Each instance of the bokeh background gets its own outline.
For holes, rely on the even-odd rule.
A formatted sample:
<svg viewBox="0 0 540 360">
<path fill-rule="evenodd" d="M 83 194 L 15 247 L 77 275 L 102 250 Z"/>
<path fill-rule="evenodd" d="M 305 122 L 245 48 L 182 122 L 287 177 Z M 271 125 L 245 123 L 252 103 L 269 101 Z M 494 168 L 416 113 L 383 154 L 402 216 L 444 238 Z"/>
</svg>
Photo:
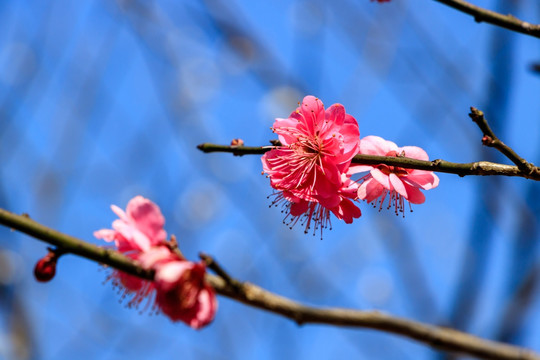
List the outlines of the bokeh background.
<svg viewBox="0 0 540 360">
<path fill-rule="evenodd" d="M 234 157 L 229 154 L 203 154 L 195 148 L 201 142 L 229 143 L 232 138 L 242 138 L 247 145 L 265 145 L 274 137 L 269 129 L 275 117 L 286 117 L 306 94 L 318 95 L 327 106 L 338 101 L 359 121 L 361 135 L 378 135 L 402 145 L 421 145 L 432 157 L 458 162 L 485 160 L 508 162 L 494 150 L 482 148 L 480 131 L 467 116 L 470 105 L 482 109 L 498 135 L 527 159 L 540 164 L 540 74 L 532 66 L 540 61 L 540 40 L 474 22 L 472 18 L 433 1 L 401 0 L 380 4 L 366 0 L 312 1 L 139 0 L 39 1 L 0 1 L 0 206 L 16 213 L 26 212 L 37 221 L 96 244 L 92 231 L 109 226 L 115 217 L 109 204 L 123 206 L 139 193 L 159 204 L 167 220 L 166 231 L 177 235 L 183 252 L 194 261 L 201 250 L 214 256 L 233 276 L 311 305 L 375 309 L 433 324 L 450 326 L 482 336 L 540 350 L 539 235 L 540 185 L 520 178 L 468 177 L 440 174 L 440 187 L 427 193 L 427 202 L 402 218 L 360 203 L 364 215 L 350 226 L 335 220 L 323 240 L 283 225 L 280 210 L 268 207 L 271 190 L 257 156 Z M 218 315 L 211 325 L 200 331 L 125 307 L 109 283 L 103 284 L 108 272 L 90 261 L 66 255 L 60 262 L 55 280 L 47 284 L 36 283 L 32 274 L 34 263 L 47 252 L 45 244 L 2 227 L 0 231 L 0 359 L 274 359 L 278 358 L 449 359 L 446 355 L 406 339 L 381 332 L 314 325 L 300 327 L 288 320 L 220 297 Z M 477 1 L 473 3 L 536 23 L 540 22 L 540 3 L 535 0 Z"/>
</svg>

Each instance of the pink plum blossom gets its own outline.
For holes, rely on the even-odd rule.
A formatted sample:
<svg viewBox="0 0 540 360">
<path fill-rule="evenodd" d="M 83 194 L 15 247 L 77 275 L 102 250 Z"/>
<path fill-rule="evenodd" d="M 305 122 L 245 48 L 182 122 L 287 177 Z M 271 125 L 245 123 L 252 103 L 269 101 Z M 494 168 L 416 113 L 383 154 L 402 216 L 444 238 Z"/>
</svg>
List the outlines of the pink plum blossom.
<svg viewBox="0 0 540 360">
<path fill-rule="evenodd" d="M 359 149 L 359 129 L 355 118 L 345 112 L 345 108 L 340 104 L 335 104 L 326 109 L 321 101 L 313 96 L 306 96 L 300 106 L 285 119 L 277 118 L 272 129 L 278 136 L 281 144 L 263 155 L 262 162 L 264 171 L 270 179 L 271 186 L 277 191 L 273 205 L 285 201 L 288 225 L 292 226 L 300 220 L 308 232 L 314 222 L 314 230 L 328 227 L 330 223 L 330 211 L 340 219 L 350 222 L 361 215 L 360 211 L 350 200 L 356 198 L 355 184 L 350 182 L 346 174 L 352 159 Z"/>
<path fill-rule="evenodd" d="M 173 250 L 177 242 L 167 242 L 166 233 L 163 227 L 165 221 L 158 206 L 149 200 L 138 195 L 129 202 L 125 212 L 116 206 L 111 206 L 112 210 L 120 217 L 113 222 L 113 229 L 102 229 L 93 233 L 98 238 L 110 242 L 114 242 L 119 251 L 139 264 L 142 268 L 155 271 L 154 281 L 146 280 L 118 270 L 114 270 L 109 278 L 122 295 L 122 298 L 131 297 L 128 303 L 128 307 L 137 307 L 146 300 L 146 307 L 150 307 L 155 312 L 162 312 L 174 321 L 182 321 L 194 328 L 198 329 L 208 324 L 214 317 L 217 307 L 217 303 L 213 289 L 204 282 L 205 270 L 204 264 L 193 263 L 186 260 L 177 252 Z"/>
<path fill-rule="evenodd" d="M 212 321 L 215 315 L 217 308 L 217 303 L 213 288 L 208 285 L 204 282 L 205 268 L 205 264 L 185 261 L 174 261 L 156 267 L 155 284 L 157 291 L 156 302 L 161 311 L 174 321 L 182 321 L 193 328 L 198 329 L 206 325 Z"/>
<path fill-rule="evenodd" d="M 129 201 L 125 212 L 115 205 L 111 206 L 112 211 L 118 215 L 119 219 L 115 220 L 112 225 L 113 229 L 104 229 L 94 232 L 94 237 L 110 242 L 114 241 L 119 251 L 124 252 L 133 250 L 142 251 L 148 250 L 150 247 L 165 244 L 167 234 L 163 228 L 165 220 L 158 206 L 151 201 L 141 196 L 137 196 Z"/>
<path fill-rule="evenodd" d="M 379 210 L 388 196 L 388 208 L 393 206 L 397 214 L 404 211 L 404 201 L 415 204 L 422 204 L 425 200 L 425 196 L 419 189 L 428 190 L 437 187 L 440 179 L 432 171 L 409 169 L 381 164 L 374 166 L 352 164 L 349 170 L 350 174 L 370 171 L 369 173 L 360 179 L 361 184 L 358 188 L 358 198 L 365 200 L 369 203 L 379 204 Z M 360 154 L 400 157 L 406 157 L 421 160 L 429 160 L 427 153 L 421 148 L 414 146 L 399 147 L 394 143 L 377 136 L 367 136 L 360 140 Z"/>
</svg>

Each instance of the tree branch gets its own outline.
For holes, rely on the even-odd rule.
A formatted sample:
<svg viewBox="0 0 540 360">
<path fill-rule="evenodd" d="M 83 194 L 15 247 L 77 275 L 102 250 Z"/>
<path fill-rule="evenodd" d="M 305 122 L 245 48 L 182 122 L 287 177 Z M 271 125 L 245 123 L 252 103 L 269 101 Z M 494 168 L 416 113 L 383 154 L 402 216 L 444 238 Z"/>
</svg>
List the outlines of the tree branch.
<svg viewBox="0 0 540 360">
<path fill-rule="evenodd" d="M 482 358 L 509 360 L 540 360 L 540 356 L 529 350 L 482 339 L 475 336 L 448 328 L 433 326 L 410 320 L 396 317 L 376 311 L 362 311 L 339 308 L 318 308 L 307 306 L 270 292 L 252 284 L 232 279 L 210 256 L 202 255 L 210 267 L 218 270 L 222 277 L 208 274 L 206 280 L 218 293 L 251 306 L 282 315 L 295 321 L 299 324 L 313 323 L 375 329 L 404 336 L 416 340 L 432 347 L 448 351 L 464 353 Z M 0 209 L 0 224 L 22 232 L 57 247 L 62 250 L 115 268 L 145 279 L 152 280 L 154 275 L 153 271 L 141 268 L 136 262 L 111 249 L 105 249 L 39 224 L 26 216 L 19 215 Z"/>
<path fill-rule="evenodd" d="M 460 176 L 475 175 L 480 175 L 485 176 L 489 175 L 510 176 L 522 177 L 538 181 L 540 180 L 540 168 L 533 166 L 525 171 L 516 166 L 483 161 L 468 163 L 454 163 L 439 159 L 431 161 L 426 161 L 403 157 L 391 157 L 361 154 L 354 157 L 351 163 L 370 165 L 386 164 L 386 165 L 423 170 L 455 174 Z M 206 153 L 215 152 L 223 152 L 232 153 L 236 156 L 252 154 L 263 154 L 273 148 L 271 146 L 265 147 L 255 147 L 235 146 L 219 145 L 208 143 L 199 144 L 197 148 Z"/>
<path fill-rule="evenodd" d="M 494 147 L 509 159 L 524 173 L 533 173 L 539 171 L 533 164 L 528 162 L 517 154 L 514 150 L 502 142 L 493 132 L 484 116 L 483 112 L 471 106 L 471 112 L 469 115 L 471 119 L 475 122 L 484 134 L 482 141 L 485 146 Z"/>
<path fill-rule="evenodd" d="M 529 35 L 540 39 L 540 25 L 532 24 L 521 20 L 511 15 L 506 15 L 502 14 L 470 4 L 469 2 L 461 0 L 434 0 L 436 1 L 458 10 L 462 12 L 473 16 L 476 22 L 485 22 L 517 32 Z"/>
</svg>

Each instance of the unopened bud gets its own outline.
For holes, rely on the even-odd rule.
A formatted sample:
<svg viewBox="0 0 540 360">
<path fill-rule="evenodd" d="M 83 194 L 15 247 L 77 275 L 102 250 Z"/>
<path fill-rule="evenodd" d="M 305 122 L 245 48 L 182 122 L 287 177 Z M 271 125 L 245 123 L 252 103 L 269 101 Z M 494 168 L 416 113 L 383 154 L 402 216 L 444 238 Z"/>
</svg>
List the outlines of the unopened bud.
<svg viewBox="0 0 540 360">
<path fill-rule="evenodd" d="M 42 282 L 47 282 L 53 279 L 55 275 L 56 271 L 56 267 L 58 256 L 54 252 L 50 252 L 38 261 L 35 266 L 34 271 L 34 275 L 37 281 Z"/>
<path fill-rule="evenodd" d="M 242 146 L 244 145 L 244 141 L 242 139 L 238 138 L 237 139 L 233 139 L 230 144 L 232 146 Z"/>
<path fill-rule="evenodd" d="M 482 139 L 482 141 L 483 145 L 484 145 L 488 146 L 492 144 L 493 140 L 490 136 L 486 135 L 484 135 Z"/>
</svg>

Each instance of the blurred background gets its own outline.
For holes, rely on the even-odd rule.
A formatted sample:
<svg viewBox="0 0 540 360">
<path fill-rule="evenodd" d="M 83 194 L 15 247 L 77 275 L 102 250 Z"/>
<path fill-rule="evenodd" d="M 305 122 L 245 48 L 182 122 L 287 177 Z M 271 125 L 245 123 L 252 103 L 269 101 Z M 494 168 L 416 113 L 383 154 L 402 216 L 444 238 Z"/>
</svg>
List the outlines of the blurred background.
<svg viewBox="0 0 540 360">
<path fill-rule="evenodd" d="M 361 0 L 320 1 L 120 0 L 30 2 L 13 0 L 0 2 L 0 206 L 16 213 L 26 212 L 37 221 L 96 244 L 92 231 L 109 227 L 115 217 L 108 207 L 113 203 L 123 208 L 138 193 L 158 203 L 167 219 L 166 231 L 178 237 L 182 251 L 193 261 L 201 250 L 214 256 L 233 276 L 308 304 L 379 310 L 433 324 L 455 327 L 484 337 L 540 350 L 540 270 L 539 251 L 540 183 L 518 178 L 470 177 L 440 174 L 440 187 L 426 193 L 427 201 L 402 217 L 360 203 L 364 215 L 350 226 L 335 220 L 322 239 L 285 226 L 279 209 L 269 208 L 271 189 L 261 170 L 260 156 L 233 157 L 229 154 L 203 154 L 195 148 L 201 142 L 229 143 L 233 138 L 242 138 L 248 146 L 266 145 L 274 136 L 269 128 L 276 117 L 286 117 L 306 94 L 316 95 L 328 106 L 338 101 L 359 121 L 361 136 L 378 135 L 402 145 L 418 145 L 432 157 L 458 162 L 488 160 L 509 163 L 494 150 L 482 148 L 480 131 L 467 116 L 471 105 L 483 110 L 498 136 L 528 160 L 540 164 L 540 73 L 533 67 L 540 62 L 540 40 L 474 22 L 473 18 L 433 1 L 395 0 L 382 4 Z M 451 357 L 401 337 L 375 331 L 312 325 L 300 327 L 288 320 L 220 297 L 216 320 L 199 332 L 165 318 L 127 309 L 106 279 L 108 272 L 95 263 L 69 255 L 61 259 L 55 279 L 47 284 L 36 283 L 32 274 L 34 263 L 46 253 L 46 244 L 1 227 L 0 240 L 0 359 L 273 359 L 278 358 L 447 359 Z M 539 24 L 540 5 L 537 0 L 478 0 L 473 3 Z"/>
</svg>

